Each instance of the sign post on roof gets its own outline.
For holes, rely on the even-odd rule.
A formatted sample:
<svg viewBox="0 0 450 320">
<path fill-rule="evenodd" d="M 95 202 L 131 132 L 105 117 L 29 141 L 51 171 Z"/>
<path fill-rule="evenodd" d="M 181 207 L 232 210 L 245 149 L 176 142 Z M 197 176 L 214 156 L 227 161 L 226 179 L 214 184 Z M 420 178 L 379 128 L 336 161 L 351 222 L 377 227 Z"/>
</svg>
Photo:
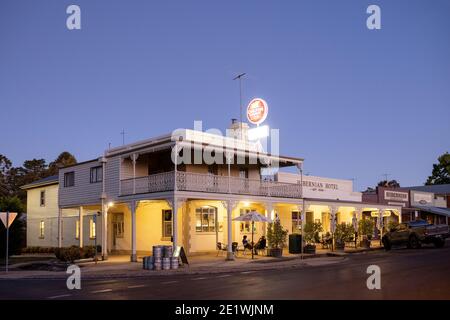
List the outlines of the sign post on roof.
<svg viewBox="0 0 450 320">
<path fill-rule="evenodd" d="M 267 117 L 268 113 L 268 105 L 266 101 L 260 98 L 254 98 L 256 99 L 251 100 L 247 107 L 247 118 L 249 122 L 258 126 L 263 122 L 264 122 Z"/>
<path fill-rule="evenodd" d="M 0 212 L 0 218 L 6 228 L 6 246 L 5 271 L 8 272 L 8 268 L 9 242 L 9 228 L 17 216 L 17 213 L 13 212 L 7 212 Z"/>
</svg>

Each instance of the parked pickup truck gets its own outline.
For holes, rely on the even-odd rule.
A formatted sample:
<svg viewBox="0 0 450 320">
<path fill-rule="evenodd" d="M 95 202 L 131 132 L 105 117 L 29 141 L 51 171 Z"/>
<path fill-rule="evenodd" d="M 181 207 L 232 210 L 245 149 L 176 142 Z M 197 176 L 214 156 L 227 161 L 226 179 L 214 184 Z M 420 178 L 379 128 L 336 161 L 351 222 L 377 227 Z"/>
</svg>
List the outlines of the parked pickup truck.
<svg viewBox="0 0 450 320">
<path fill-rule="evenodd" d="M 393 245 L 407 245 L 408 248 L 420 248 L 421 244 L 433 243 L 435 247 L 440 248 L 444 246 L 446 237 L 449 237 L 449 226 L 444 224 L 437 225 L 433 225 L 424 220 L 416 220 L 413 221 L 402 223 L 392 229 L 383 236 L 382 241 L 385 250 L 390 250 Z"/>
</svg>

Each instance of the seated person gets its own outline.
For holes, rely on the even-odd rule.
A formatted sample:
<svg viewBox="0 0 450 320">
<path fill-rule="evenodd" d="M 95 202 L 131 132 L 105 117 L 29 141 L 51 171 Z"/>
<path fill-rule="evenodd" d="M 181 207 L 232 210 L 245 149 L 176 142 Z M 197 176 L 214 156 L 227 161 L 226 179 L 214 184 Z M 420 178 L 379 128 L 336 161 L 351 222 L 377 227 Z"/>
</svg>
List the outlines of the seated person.
<svg viewBox="0 0 450 320">
<path fill-rule="evenodd" d="M 260 236 L 262 237 L 260 238 L 255 246 L 255 247 L 257 250 L 261 249 L 265 249 L 266 247 L 266 240 L 264 236 Z"/>
<path fill-rule="evenodd" d="M 254 249 L 255 254 L 259 254 L 257 252 L 257 250 L 261 250 L 266 248 L 266 240 L 264 236 L 261 236 L 261 237 L 256 244 L 254 248 Z"/>
<path fill-rule="evenodd" d="M 247 235 L 244 235 L 242 241 L 242 245 L 243 243 L 244 248 L 249 249 L 251 250 L 253 247 L 247 239 Z"/>
</svg>

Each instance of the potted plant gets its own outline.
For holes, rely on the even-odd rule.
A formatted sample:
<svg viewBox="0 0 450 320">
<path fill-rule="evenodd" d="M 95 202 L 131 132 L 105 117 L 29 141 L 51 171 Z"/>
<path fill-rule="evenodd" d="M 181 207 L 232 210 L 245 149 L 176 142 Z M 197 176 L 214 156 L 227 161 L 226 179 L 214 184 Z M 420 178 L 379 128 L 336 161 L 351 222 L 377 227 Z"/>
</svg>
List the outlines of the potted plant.
<svg viewBox="0 0 450 320">
<path fill-rule="evenodd" d="M 282 228 L 280 221 L 276 221 L 272 223 L 269 223 L 267 231 L 267 238 L 269 246 L 268 255 L 274 257 L 281 257 L 283 248 L 286 244 L 286 240 L 288 232 L 288 230 Z"/>
<path fill-rule="evenodd" d="M 304 225 L 303 232 L 304 239 L 306 244 L 304 247 L 304 253 L 313 254 L 317 253 L 316 252 L 316 246 L 315 244 L 320 241 L 319 234 L 319 233 L 323 231 L 322 224 L 319 222 L 309 222 Z"/>
<path fill-rule="evenodd" d="M 352 241 L 354 236 L 354 229 L 352 225 L 346 223 L 342 223 L 337 225 L 334 233 L 335 241 L 335 246 L 337 250 L 344 250 L 345 248 L 345 243 L 348 242 Z"/>
<path fill-rule="evenodd" d="M 364 248 L 370 248 L 370 244 L 373 232 L 374 227 L 374 223 L 372 219 L 363 219 L 359 221 L 358 226 L 358 234 L 362 236 L 362 240 L 360 242 L 360 246 Z"/>
</svg>

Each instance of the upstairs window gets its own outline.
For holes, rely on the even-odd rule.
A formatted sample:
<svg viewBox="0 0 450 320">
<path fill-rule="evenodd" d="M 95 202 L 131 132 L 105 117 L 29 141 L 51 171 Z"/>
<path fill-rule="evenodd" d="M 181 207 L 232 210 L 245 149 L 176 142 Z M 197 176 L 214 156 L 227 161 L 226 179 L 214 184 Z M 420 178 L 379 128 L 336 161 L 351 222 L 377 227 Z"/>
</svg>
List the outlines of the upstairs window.
<svg viewBox="0 0 450 320">
<path fill-rule="evenodd" d="M 102 182 L 103 178 L 103 173 L 102 166 L 95 166 L 97 167 L 92 167 L 90 170 L 90 183 L 93 183 Z"/>
<path fill-rule="evenodd" d="M 41 207 L 45 206 L 45 190 L 41 190 L 40 193 L 40 205 Z"/>
<path fill-rule="evenodd" d="M 69 187 L 74 186 L 75 178 L 75 174 L 72 170 L 72 172 L 68 172 L 64 173 L 64 187 Z"/>
</svg>

